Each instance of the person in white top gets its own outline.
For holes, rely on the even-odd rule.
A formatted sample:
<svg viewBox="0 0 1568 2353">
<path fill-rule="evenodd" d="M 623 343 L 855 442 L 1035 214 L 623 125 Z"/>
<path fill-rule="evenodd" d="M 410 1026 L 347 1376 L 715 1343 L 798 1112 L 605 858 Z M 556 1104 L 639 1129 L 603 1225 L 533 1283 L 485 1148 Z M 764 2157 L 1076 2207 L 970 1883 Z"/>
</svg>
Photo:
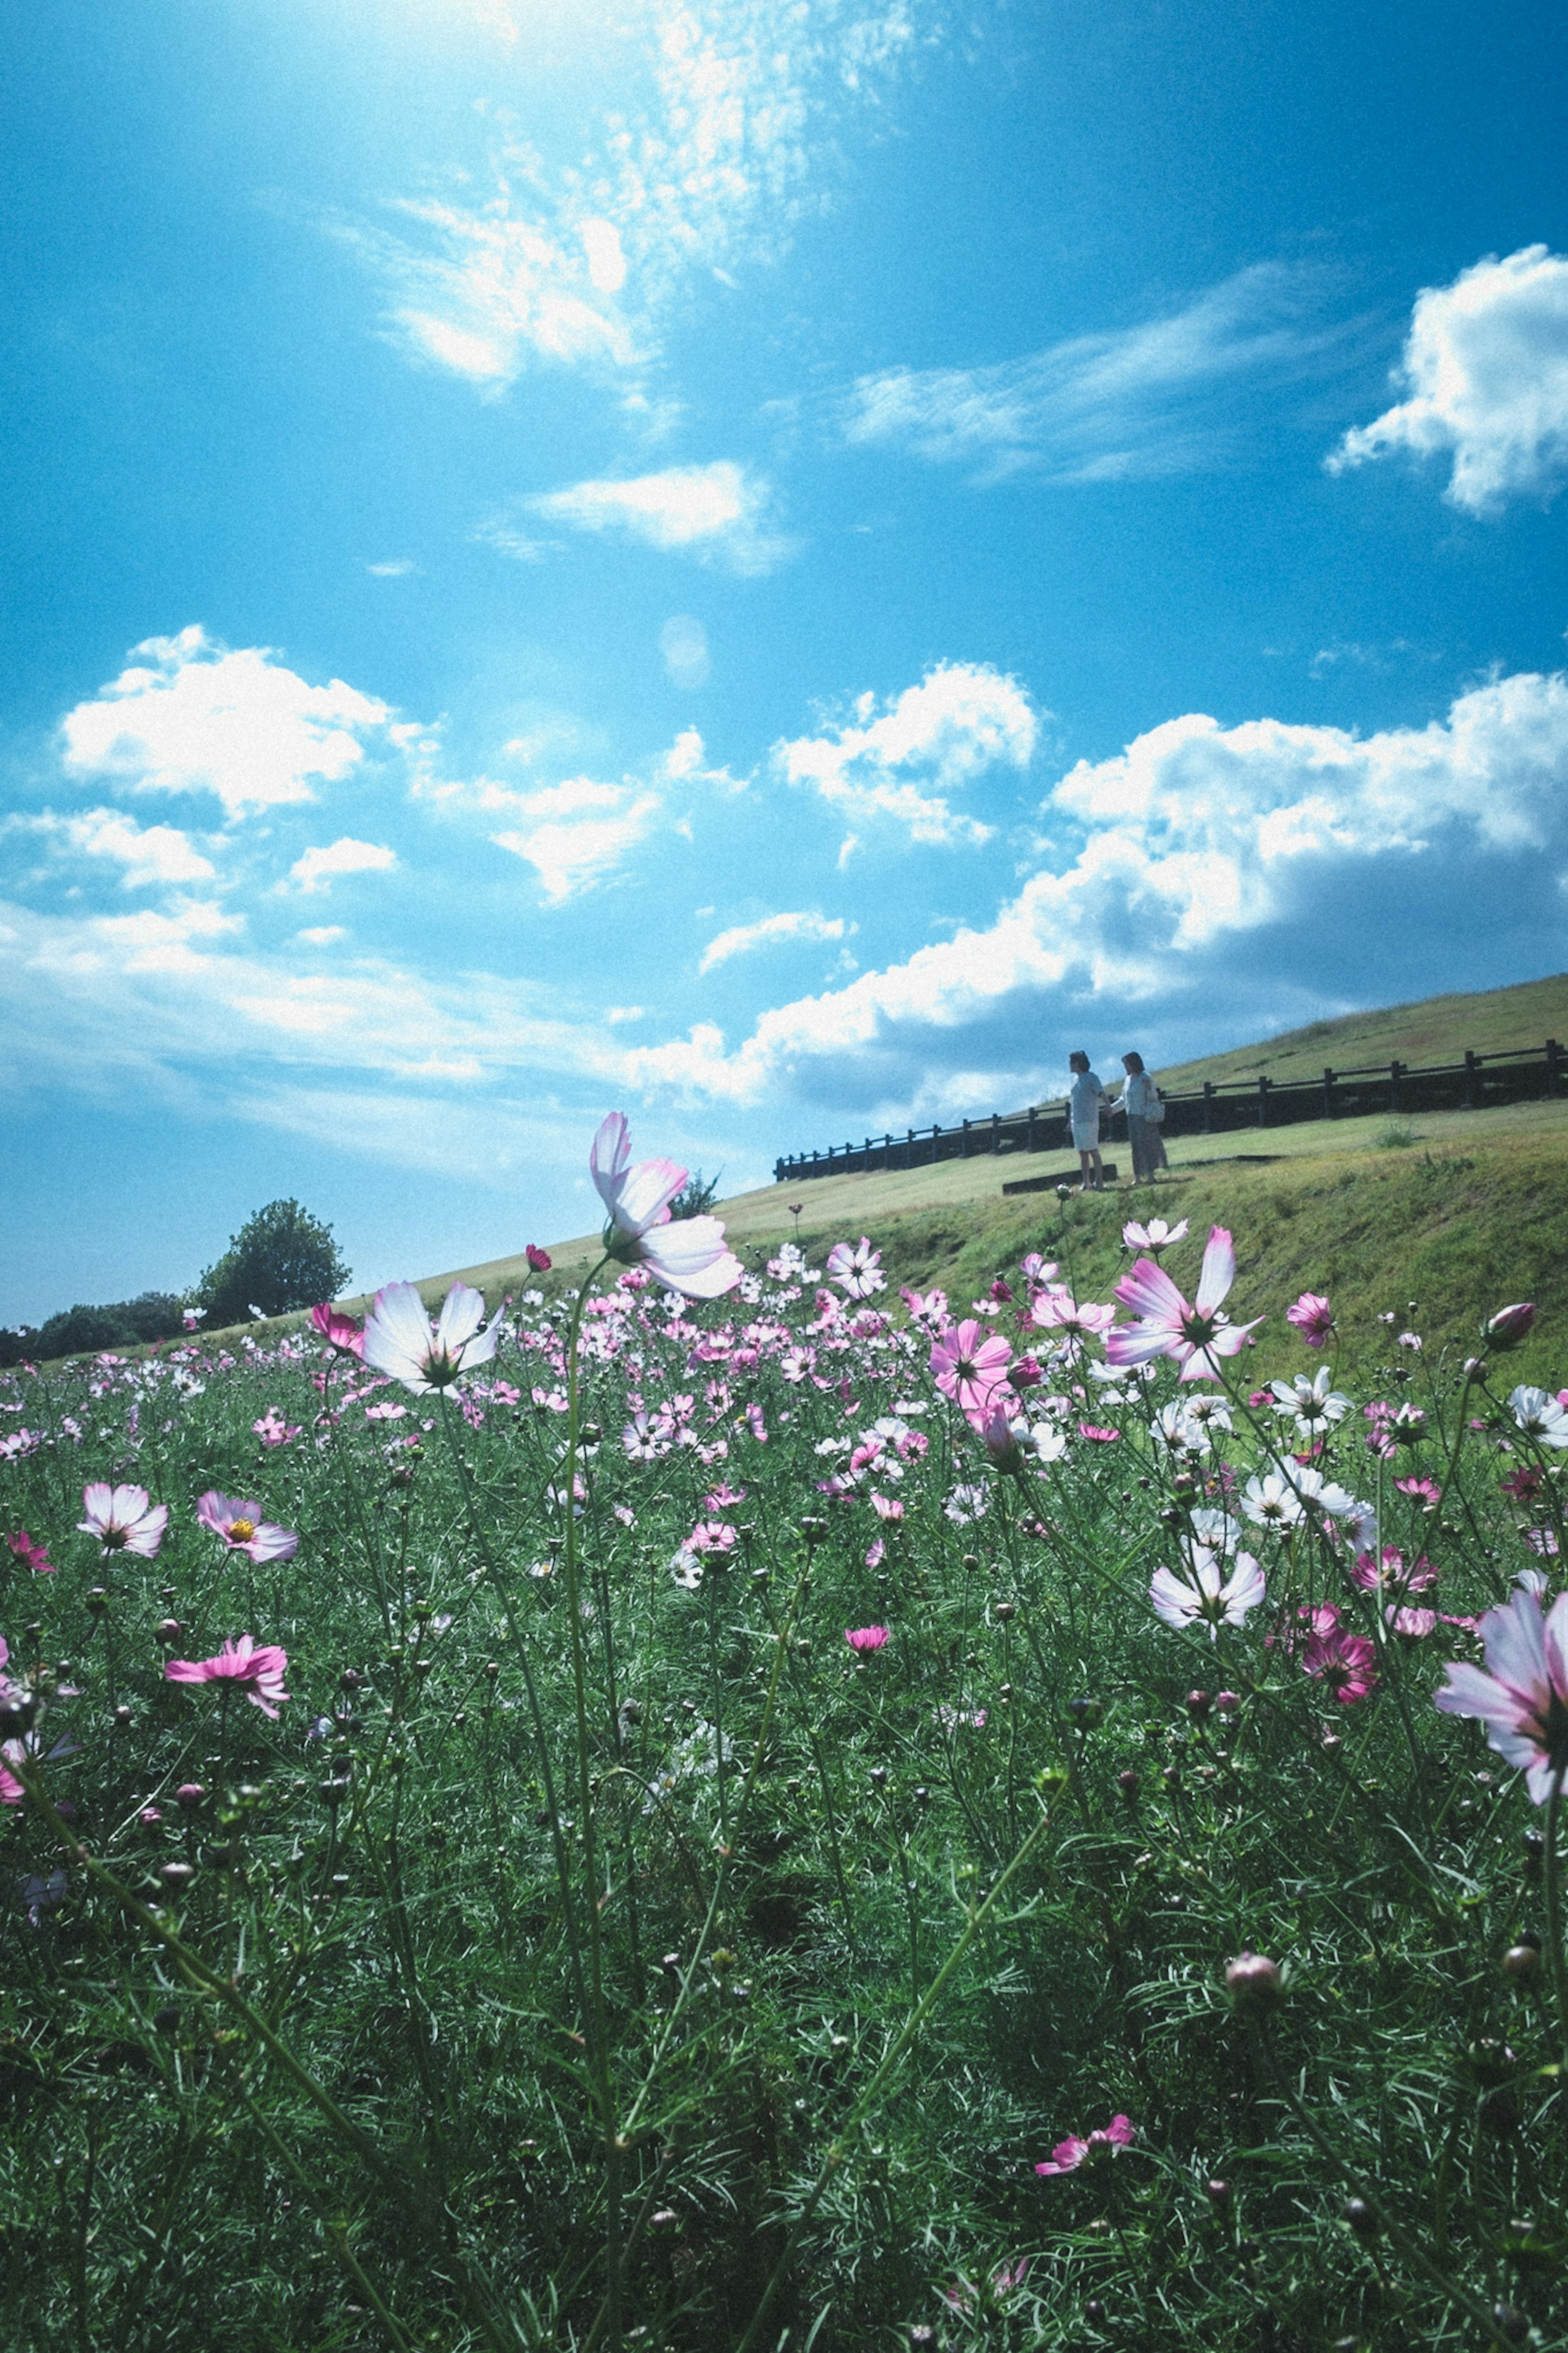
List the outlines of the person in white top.
<svg viewBox="0 0 1568 2353">
<path fill-rule="evenodd" d="M 1126 1113 L 1134 1183 L 1153 1182 L 1156 1170 L 1168 1165 L 1161 1131 L 1165 1108 L 1153 1080 L 1147 1072 L 1142 1056 L 1134 1051 L 1121 1057 L 1126 1079 L 1116 1110 Z"/>
<path fill-rule="evenodd" d="M 1092 1071 L 1087 1053 L 1079 1050 L 1069 1055 L 1069 1068 L 1074 1075 L 1068 1100 L 1073 1143 L 1080 1156 L 1081 1190 L 1104 1190 L 1103 1167 L 1099 1145 L 1100 1113 L 1112 1109 L 1110 1100 L 1097 1075 Z"/>
</svg>

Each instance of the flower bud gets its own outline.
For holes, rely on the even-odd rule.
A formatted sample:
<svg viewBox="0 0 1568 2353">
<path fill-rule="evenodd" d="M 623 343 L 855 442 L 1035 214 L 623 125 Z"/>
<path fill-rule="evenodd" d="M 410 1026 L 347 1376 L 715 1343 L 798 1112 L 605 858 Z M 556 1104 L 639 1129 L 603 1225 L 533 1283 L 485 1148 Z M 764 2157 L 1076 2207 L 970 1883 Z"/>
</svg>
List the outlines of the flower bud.
<svg viewBox="0 0 1568 2353">
<path fill-rule="evenodd" d="M 1372 2207 L 1363 2200 L 1358 2197 L 1352 2197 L 1345 2201 L 1343 2211 L 1345 2220 L 1353 2233 L 1362 2240 L 1369 2240 L 1378 2235 L 1381 2227 L 1378 2217 Z"/>
<path fill-rule="evenodd" d="M 1506 1351 L 1519 1345 L 1530 1332 L 1537 1319 L 1537 1308 L 1533 1303 L 1517 1303 L 1504 1307 L 1492 1315 L 1482 1327 L 1481 1336 L 1488 1345 L 1498 1351 Z"/>
<path fill-rule="evenodd" d="M 1139 1774 L 1133 1768 L 1126 1768 L 1118 1775 L 1118 1785 L 1124 1797 L 1130 1800 L 1136 1799 L 1141 1785 Z"/>
<path fill-rule="evenodd" d="M 1505 1978 L 1521 1984 L 1529 1984 L 1539 1976 L 1542 1965 L 1540 1947 L 1528 1940 L 1521 1940 L 1507 1949 L 1502 1957 L 1500 1967 Z"/>
<path fill-rule="evenodd" d="M 1195 1720 L 1200 1721 L 1207 1715 L 1213 1704 L 1211 1695 L 1201 1688 L 1189 1691 L 1185 1704 L 1188 1714 Z"/>
<path fill-rule="evenodd" d="M 1279 2000 L 1282 1988 L 1281 1971 L 1278 1964 L 1268 1957 L 1245 1951 L 1228 1964 L 1226 1970 L 1226 1986 L 1237 2008 L 1262 2010 L 1272 2007 Z"/>
<path fill-rule="evenodd" d="M 1079 1730 L 1088 1731 L 1096 1727 L 1102 1720 L 1103 1709 L 1100 1702 L 1091 1697 L 1079 1696 L 1067 1703 L 1067 1712 Z"/>
<path fill-rule="evenodd" d="M 159 1876 L 171 1893 L 177 1895 L 186 1888 L 196 1873 L 193 1865 L 181 1862 L 172 1862 L 161 1867 Z"/>
<path fill-rule="evenodd" d="M 175 1792 L 176 1802 L 184 1810 L 194 1810 L 203 1806 L 206 1799 L 207 1792 L 205 1787 L 197 1782 L 179 1785 Z"/>
<path fill-rule="evenodd" d="M 1223 2211 L 1230 2206 L 1233 2194 L 1231 2185 L 1224 2179 L 1212 2179 L 1205 2182 L 1205 2192 L 1215 2208 Z"/>
</svg>

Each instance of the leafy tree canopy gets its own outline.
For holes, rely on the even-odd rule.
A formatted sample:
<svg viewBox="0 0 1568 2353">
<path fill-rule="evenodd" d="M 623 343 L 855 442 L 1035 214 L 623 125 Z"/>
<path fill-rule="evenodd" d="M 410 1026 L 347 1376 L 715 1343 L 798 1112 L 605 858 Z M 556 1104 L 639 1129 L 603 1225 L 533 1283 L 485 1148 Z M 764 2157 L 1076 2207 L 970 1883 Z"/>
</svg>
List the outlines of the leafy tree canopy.
<svg viewBox="0 0 1568 2353">
<path fill-rule="evenodd" d="M 256 1212 L 232 1239 L 226 1252 L 201 1276 L 195 1292 L 212 1328 L 249 1320 L 253 1314 L 277 1314 L 333 1298 L 347 1285 L 350 1271 L 334 1243 L 331 1229 L 292 1199 L 279 1199 Z"/>
</svg>

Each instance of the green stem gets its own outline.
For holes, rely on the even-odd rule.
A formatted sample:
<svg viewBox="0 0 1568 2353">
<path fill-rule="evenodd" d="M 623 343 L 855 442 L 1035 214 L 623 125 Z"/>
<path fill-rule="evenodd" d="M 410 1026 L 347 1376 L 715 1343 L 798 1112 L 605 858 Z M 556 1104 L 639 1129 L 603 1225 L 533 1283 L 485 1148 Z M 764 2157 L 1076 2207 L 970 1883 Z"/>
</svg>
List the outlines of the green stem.
<svg viewBox="0 0 1568 2353">
<path fill-rule="evenodd" d="M 1568 2065 L 1568 1984 L 1564 1966 L 1558 1831 L 1558 1819 L 1567 1767 L 1560 1767 L 1553 1775 L 1547 1801 L 1544 1831 L 1544 1882 L 1548 1959 L 1561 2047 Z"/>
</svg>

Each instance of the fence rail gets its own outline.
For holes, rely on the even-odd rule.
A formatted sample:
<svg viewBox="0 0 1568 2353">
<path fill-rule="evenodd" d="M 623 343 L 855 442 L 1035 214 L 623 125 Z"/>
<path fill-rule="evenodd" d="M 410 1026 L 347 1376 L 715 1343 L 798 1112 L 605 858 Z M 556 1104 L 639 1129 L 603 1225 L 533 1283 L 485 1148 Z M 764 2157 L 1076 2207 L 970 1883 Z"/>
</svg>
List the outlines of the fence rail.
<svg viewBox="0 0 1568 2353">
<path fill-rule="evenodd" d="M 1337 1071 L 1328 1066 L 1312 1080 L 1205 1082 L 1200 1089 L 1165 1092 L 1164 1136 L 1226 1134 L 1381 1113 L 1394 1115 L 1484 1107 L 1562 1094 L 1568 1081 L 1568 1055 L 1554 1039 L 1542 1045 L 1493 1053 L 1466 1051 L 1461 1061 L 1413 1068 L 1398 1061 Z M 1015 1113 L 870 1138 L 776 1160 L 775 1182 L 795 1183 L 814 1177 L 910 1168 L 949 1159 L 1072 1149 L 1065 1097 Z"/>
</svg>

